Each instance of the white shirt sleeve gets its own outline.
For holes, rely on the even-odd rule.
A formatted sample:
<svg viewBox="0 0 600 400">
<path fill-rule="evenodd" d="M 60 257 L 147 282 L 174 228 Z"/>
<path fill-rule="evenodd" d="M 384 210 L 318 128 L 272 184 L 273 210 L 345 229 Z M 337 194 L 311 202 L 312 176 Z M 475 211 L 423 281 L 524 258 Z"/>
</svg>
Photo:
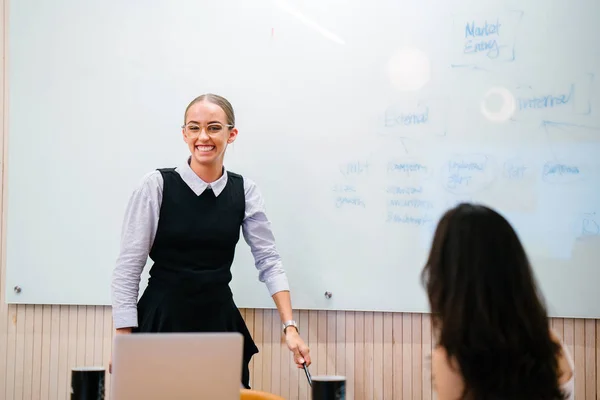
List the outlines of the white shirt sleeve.
<svg viewBox="0 0 600 400">
<path fill-rule="evenodd" d="M 272 231 L 270 222 L 267 217 L 265 209 L 265 205 L 261 194 L 256 184 L 250 180 L 244 177 L 244 185 L 246 204 L 245 217 L 243 221 L 242 228 L 243 235 L 246 242 L 250 247 L 255 261 L 255 265 L 259 273 L 259 280 L 265 283 L 271 296 L 280 291 L 289 290 L 289 285 L 287 277 L 282 265 L 282 261 L 275 244 L 275 239 Z"/>
<path fill-rule="evenodd" d="M 121 237 L 120 252 L 113 272 L 111 289 L 113 321 L 116 329 L 121 328 L 138 326 L 137 306 L 140 280 L 143 269 L 147 262 L 149 253 L 153 243 L 158 225 L 160 206 L 162 201 L 163 179 L 159 171 L 153 171 L 145 176 L 140 184 L 133 192 L 128 202 L 122 227 Z"/>
</svg>

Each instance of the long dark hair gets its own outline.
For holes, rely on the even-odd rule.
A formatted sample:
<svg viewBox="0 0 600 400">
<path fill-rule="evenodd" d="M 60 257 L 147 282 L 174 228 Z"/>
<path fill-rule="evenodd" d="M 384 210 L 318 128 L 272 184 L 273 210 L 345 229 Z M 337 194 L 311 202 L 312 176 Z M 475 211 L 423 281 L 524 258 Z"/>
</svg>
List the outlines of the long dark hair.
<svg viewBox="0 0 600 400">
<path fill-rule="evenodd" d="M 543 298 L 537 289 L 534 275 L 524 249 L 517 235 L 507 220 L 494 210 L 480 205 L 460 204 L 444 214 L 437 227 L 428 260 L 421 276 L 428 296 L 438 343 L 444 348 L 450 360 L 456 361 L 465 385 L 463 399 L 508 399 L 551 400 L 564 398 L 558 382 L 559 376 L 558 357 L 561 347 L 551 337 L 548 317 Z"/>
</svg>

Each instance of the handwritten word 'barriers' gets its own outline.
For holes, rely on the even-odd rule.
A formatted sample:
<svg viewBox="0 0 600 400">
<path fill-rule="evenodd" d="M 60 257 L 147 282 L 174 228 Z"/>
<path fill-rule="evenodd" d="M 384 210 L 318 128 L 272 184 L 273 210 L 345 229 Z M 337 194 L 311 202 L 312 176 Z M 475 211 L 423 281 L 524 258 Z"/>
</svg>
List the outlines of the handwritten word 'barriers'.
<svg viewBox="0 0 600 400">
<path fill-rule="evenodd" d="M 465 25 L 464 38 L 465 38 L 464 53 L 469 54 L 484 53 L 491 59 L 497 58 L 500 54 L 500 47 L 499 40 L 501 24 L 499 18 L 493 24 L 485 20 L 481 24 L 474 21 L 469 22 Z"/>
</svg>

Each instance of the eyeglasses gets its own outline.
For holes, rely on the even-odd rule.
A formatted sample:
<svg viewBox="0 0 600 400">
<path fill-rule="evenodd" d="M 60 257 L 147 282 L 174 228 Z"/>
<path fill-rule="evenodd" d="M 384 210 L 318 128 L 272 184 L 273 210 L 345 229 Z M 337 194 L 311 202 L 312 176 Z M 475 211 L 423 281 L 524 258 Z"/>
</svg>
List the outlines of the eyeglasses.
<svg viewBox="0 0 600 400">
<path fill-rule="evenodd" d="M 194 139 L 198 137 L 202 131 L 202 127 L 199 125 L 194 123 L 190 123 L 182 126 L 184 130 L 186 137 L 190 139 Z M 233 125 L 223 125 L 219 123 L 212 123 L 207 125 L 205 130 L 207 135 L 212 136 L 217 135 L 226 127 L 233 128 Z"/>
</svg>

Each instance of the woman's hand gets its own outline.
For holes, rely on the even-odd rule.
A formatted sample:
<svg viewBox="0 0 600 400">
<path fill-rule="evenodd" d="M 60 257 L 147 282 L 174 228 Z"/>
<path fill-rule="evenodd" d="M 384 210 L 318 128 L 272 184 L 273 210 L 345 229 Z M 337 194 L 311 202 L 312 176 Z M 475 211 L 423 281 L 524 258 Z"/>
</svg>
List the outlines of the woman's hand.
<svg viewBox="0 0 600 400">
<path fill-rule="evenodd" d="M 285 336 L 286 340 L 286 343 L 289 349 L 294 355 L 294 360 L 298 368 L 302 368 L 305 362 L 308 367 L 311 363 L 310 354 L 310 350 L 304 342 L 300 336 L 297 330 L 293 327 L 287 327 Z"/>
</svg>

